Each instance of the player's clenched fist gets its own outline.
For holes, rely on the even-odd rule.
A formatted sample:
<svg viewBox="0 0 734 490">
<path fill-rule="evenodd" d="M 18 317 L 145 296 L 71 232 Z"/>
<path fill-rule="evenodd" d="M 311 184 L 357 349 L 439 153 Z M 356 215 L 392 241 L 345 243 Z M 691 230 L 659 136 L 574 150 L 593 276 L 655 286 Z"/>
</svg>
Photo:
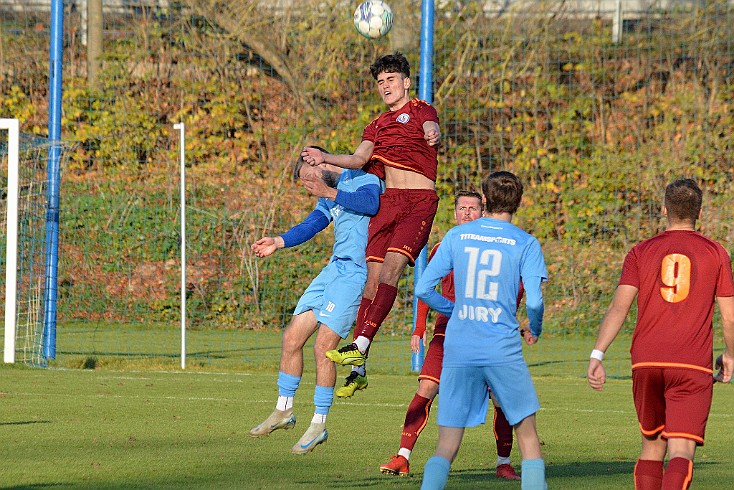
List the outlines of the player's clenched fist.
<svg viewBox="0 0 734 490">
<path fill-rule="evenodd" d="M 325 162 L 324 157 L 322 152 L 318 149 L 313 147 L 304 147 L 302 151 L 301 156 L 305 163 L 313 166 L 318 165 Z"/>
<path fill-rule="evenodd" d="M 430 146 L 437 146 L 440 142 L 440 132 L 434 129 L 430 129 L 424 133 L 424 138 Z"/>
</svg>

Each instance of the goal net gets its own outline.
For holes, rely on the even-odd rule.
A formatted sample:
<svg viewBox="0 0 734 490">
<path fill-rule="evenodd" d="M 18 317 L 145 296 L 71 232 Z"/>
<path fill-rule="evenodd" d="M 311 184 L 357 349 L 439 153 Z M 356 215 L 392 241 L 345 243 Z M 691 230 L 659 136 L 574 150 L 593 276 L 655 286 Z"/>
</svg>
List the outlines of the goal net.
<svg viewBox="0 0 734 490">
<path fill-rule="evenodd" d="M 51 140 L 33 135 L 19 133 L 17 120 L 0 120 L 0 215 L 2 222 L 2 235 L 0 239 L 0 250 L 4 251 L 2 265 L 5 273 L 2 286 L 5 299 L 2 309 L 3 319 L 4 363 L 17 362 L 44 367 L 48 364 L 43 350 L 44 320 L 44 291 L 46 276 L 46 221 L 48 180 L 47 165 Z"/>
</svg>

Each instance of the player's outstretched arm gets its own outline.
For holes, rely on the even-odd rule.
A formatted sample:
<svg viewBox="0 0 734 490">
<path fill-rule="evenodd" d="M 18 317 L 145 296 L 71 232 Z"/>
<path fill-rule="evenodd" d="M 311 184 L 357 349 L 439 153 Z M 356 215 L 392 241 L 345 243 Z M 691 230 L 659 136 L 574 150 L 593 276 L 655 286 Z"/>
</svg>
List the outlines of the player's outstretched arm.
<svg viewBox="0 0 734 490">
<path fill-rule="evenodd" d="M 301 155 L 305 163 L 314 166 L 324 163 L 328 163 L 343 168 L 360 169 L 368 162 L 371 157 L 374 146 L 372 142 L 364 140 L 360 144 L 352 155 L 346 154 L 335 154 L 325 153 L 316 148 L 310 147 L 304 147 L 302 151 Z"/>
<path fill-rule="evenodd" d="M 632 304 L 638 292 L 638 288 L 628 285 L 621 285 L 616 288 L 615 294 L 600 326 L 593 351 L 603 354 L 607 349 L 619 332 L 624 322 Z M 602 363 L 602 359 L 591 357 L 587 371 L 587 380 L 590 386 L 596 390 L 601 391 L 604 383 L 606 382 L 606 374 Z"/>
<path fill-rule="evenodd" d="M 717 381 L 727 383 L 731 381 L 734 370 L 734 297 L 717 297 L 717 303 L 721 314 L 723 335 L 725 344 L 725 352 L 717 358 L 715 368 L 719 370 L 714 377 Z"/>
</svg>

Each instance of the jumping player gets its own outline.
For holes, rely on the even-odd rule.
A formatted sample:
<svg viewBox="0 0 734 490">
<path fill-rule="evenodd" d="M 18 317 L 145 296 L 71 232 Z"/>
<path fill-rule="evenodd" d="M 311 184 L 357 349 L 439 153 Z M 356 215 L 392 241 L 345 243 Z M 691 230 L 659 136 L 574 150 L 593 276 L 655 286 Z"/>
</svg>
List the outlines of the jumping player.
<svg viewBox="0 0 734 490">
<path fill-rule="evenodd" d="M 368 277 L 358 314 L 353 343 L 339 349 L 327 352 L 327 356 L 338 364 L 355 366 L 342 388 L 336 391 L 337 396 L 352 396 L 355 391 L 368 387 L 364 365 L 368 348 L 393 305 L 397 294 L 397 284 L 407 265 L 414 265 L 415 259 L 427 243 L 439 200 L 435 190 L 437 167 L 437 147 L 440 141 L 439 119 L 436 110 L 427 102 L 410 97 L 410 64 L 401 53 L 381 57 L 369 68 L 381 97 L 389 110 L 377 117 L 364 129 L 361 142 L 353 154 L 328 154 L 313 148 L 304 148 L 302 155 L 307 163 L 314 165 L 324 162 L 341 167 L 355 169 L 363 168 L 385 180 L 386 189 L 380 198 L 380 210 L 370 221 L 367 251 Z"/>
<path fill-rule="evenodd" d="M 701 215 L 702 191 L 692 179 L 678 179 L 666 187 L 662 214 L 667 217 L 667 230 L 633 247 L 625 258 L 618 287 L 602 322 L 588 366 L 587 379 L 593 389 L 601 391 L 606 379 L 602 356 L 620 330 L 633 302 L 637 296 L 638 313 L 631 348 L 633 396 L 642 435 L 642 450 L 634 470 L 634 483 L 637 490 L 685 489 L 690 486 L 693 474 L 693 460 L 696 447 L 704 444 L 704 433 L 712 401 L 713 385 L 712 379 L 713 339 L 712 317 L 715 299 L 721 314 L 725 351 L 716 361 L 716 381 L 729 382 L 734 368 L 734 284 L 729 254 L 720 244 L 695 231 L 696 221 Z M 667 453 L 669 460 L 665 470 L 663 462 Z"/>
<path fill-rule="evenodd" d="M 419 386 L 408 408 L 402 432 L 399 451 L 391 460 L 380 467 L 382 473 L 403 476 L 409 475 L 409 462 L 411 453 L 420 434 L 427 423 L 432 403 L 438 393 L 443 359 L 443 346 L 448 317 L 439 313 L 435 322 L 434 333 L 419 378 Z M 494 405 L 494 432 L 498 455 L 496 469 L 497 477 L 512 480 L 520 479 L 511 464 L 510 457 L 513 441 L 512 429 L 499 406 Z M 457 225 L 473 221 L 481 217 L 483 209 L 481 195 L 475 191 L 457 191 L 455 198 L 455 221 Z M 421 341 L 425 343 L 426 321 L 429 308 L 424 302 L 419 301 L 415 330 L 411 338 L 411 347 L 414 352 L 419 351 Z M 441 281 L 442 294 L 451 301 L 455 301 L 453 273 L 449 273 Z M 432 249 L 429 260 L 433 257 L 439 244 Z"/>
<path fill-rule="evenodd" d="M 482 184 L 486 208 L 485 217 L 456 227 L 449 231 L 418 282 L 415 293 L 432 308 L 450 317 L 446 330 L 438 421 L 439 429 L 437 450 L 424 467 L 422 489 L 442 489 L 446 484 L 451 464 L 459 449 L 465 428 L 483 423 L 486 417 L 490 389 L 502 407 L 508 421 L 515 429 L 522 458 L 522 488 L 526 490 L 545 489 L 545 467 L 536 430 L 535 414 L 539 408 L 539 401 L 526 363 L 523 357 L 521 341 L 517 334 L 516 304 L 521 281 L 526 289 L 526 305 L 530 330 L 524 333 L 524 340 L 531 345 L 536 343 L 541 333 L 544 308 L 541 285 L 548 277 L 539 241 L 510 222 L 521 202 L 523 187 L 518 178 L 510 172 L 500 171 L 489 175 Z M 455 279 L 455 303 L 435 291 L 436 284 L 453 269 Z"/>
<path fill-rule="evenodd" d="M 369 218 L 377 212 L 381 183 L 377 177 L 359 170 L 346 170 L 327 164 L 315 166 L 305 165 L 300 156 L 293 172 L 308 191 L 319 199 L 314 211 L 301 223 L 279 236 L 261 238 L 251 246 L 257 257 L 267 257 L 280 248 L 296 246 L 310 239 L 334 221 L 334 244 L 330 262 L 310 284 L 298 302 L 292 319 L 283 333 L 280 367 L 278 381 L 279 394 L 275 410 L 265 421 L 250 430 L 249 434 L 254 437 L 265 436 L 278 429 L 288 429 L 294 427 L 296 420 L 293 410 L 293 400 L 303 372 L 303 348 L 307 340 L 316 332 L 314 354 L 316 365 L 316 383 L 314 395 L 315 412 L 310 426 L 290 451 L 297 454 L 305 454 L 327 440 L 326 418 L 333 400 L 336 371 L 334 364 L 325 357 L 325 352 L 337 346 L 339 339 L 347 336 L 354 321 L 367 276 L 365 256 Z"/>
</svg>

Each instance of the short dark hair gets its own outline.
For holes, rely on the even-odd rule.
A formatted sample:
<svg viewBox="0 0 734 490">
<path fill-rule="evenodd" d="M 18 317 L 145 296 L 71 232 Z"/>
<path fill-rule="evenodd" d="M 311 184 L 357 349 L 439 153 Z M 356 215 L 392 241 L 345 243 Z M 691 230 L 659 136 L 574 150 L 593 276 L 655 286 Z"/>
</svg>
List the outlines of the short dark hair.
<svg viewBox="0 0 734 490">
<path fill-rule="evenodd" d="M 370 66 L 370 71 L 375 81 L 380 73 L 400 73 L 406 78 L 410 77 L 410 64 L 403 54 L 396 52 L 394 54 L 382 56 Z"/>
<path fill-rule="evenodd" d="M 506 212 L 512 214 L 516 212 L 519 207 L 523 193 L 523 186 L 518 177 L 509 171 L 494 171 L 486 178 L 482 184 L 482 188 L 486 202 L 486 210 L 490 213 L 501 213 Z"/>
<path fill-rule="evenodd" d="M 480 205 L 480 209 L 483 210 L 483 206 L 482 197 L 480 193 L 473 190 L 461 189 L 455 193 L 454 205 L 455 209 L 458 205 L 458 202 L 461 197 L 466 197 L 478 199 Z"/>
<path fill-rule="evenodd" d="M 298 158 L 294 165 L 292 177 L 294 181 L 298 181 L 300 177 L 300 171 L 302 167 L 305 163 L 302 156 L 301 157 L 300 153 Z M 319 146 L 313 145 L 309 145 L 308 148 L 314 148 L 328 154 L 329 152 L 325 149 Z"/>
<path fill-rule="evenodd" d="M 702 203 L 702 191 L 693 179 L 685 178 L 681 178 L 676 180 L 668 185 L 665 190 L 664 204 L 667 210 L 669 219 L 676 221 L 690 221 L 695 222 L 700 214 Z"/>
</svg>

